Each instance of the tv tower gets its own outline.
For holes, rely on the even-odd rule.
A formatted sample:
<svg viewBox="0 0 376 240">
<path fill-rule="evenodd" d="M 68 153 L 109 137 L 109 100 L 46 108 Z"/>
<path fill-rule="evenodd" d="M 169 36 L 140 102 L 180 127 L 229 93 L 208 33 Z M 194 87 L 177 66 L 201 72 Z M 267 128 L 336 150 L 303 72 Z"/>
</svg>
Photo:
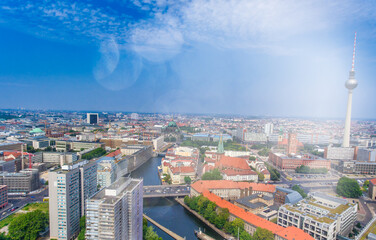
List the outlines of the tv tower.
<svg viewBox="0 0 376 240">
<path fill-rule="evenodd" d="M 343 141 L 342 147 L 349 147 L 350 145 L 350 134 L 351 120 L 352 100 L 352 95 L 353 89 L 355 89 L 356 88 L 358 84 L 356 79 L 355 78 L 355 72 L 354 68 L 355 58 L 356 36 L 356 33 L 355 31 L 354 45 L 352 63 L 352 67 L 350 72 L 349 73 L 349 77 L 345 84 L 345 86 L 348 90 L 348 95 L 347 110 L 345 123 L 345 127 Z"/>
</svg>

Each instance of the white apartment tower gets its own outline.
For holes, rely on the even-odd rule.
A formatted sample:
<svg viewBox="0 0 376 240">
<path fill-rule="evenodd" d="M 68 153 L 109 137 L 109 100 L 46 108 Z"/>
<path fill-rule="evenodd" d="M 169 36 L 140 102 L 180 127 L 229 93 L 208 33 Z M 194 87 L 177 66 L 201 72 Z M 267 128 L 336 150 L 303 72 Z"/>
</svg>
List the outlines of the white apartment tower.
<svg viewBox="0 0 376 240">
<path fill-rule="evenodd" d="M 143 179 L 134 179 L 127 177 L 121 177 L 107 188 L 103 189 L 86 201 L 86 207 L 87 211 L 86 218 L 86 240 L 93 240 L 116 239 L 119 240 L 142 240 L 143 235 L 142 231 L 143 207 Z"/>
<path fill-rule="evenodd" d="M 274 126 L 273 123 L 267 123 L 266 125 L 265 123 L 264 129 L 264 133 L 268 136 L 272 134 L 273 134 L 273 130 Z"/>
<path fill-rule="evenodd" d="M 72 165 L 63 165 L 62 167 L 49 172 L 49 205 L 50 227 L 50 237 L 62 240 L 76 239 L 80 229 L 79 224 L 80 219 L 85 213 L 85 200 L 91 196 L 96 192 L 97 182 L 96 178 L 97 176 L 97 166 L 95 161 L 89 162 L 91 161 L 84 160 Z"/>
</svg>

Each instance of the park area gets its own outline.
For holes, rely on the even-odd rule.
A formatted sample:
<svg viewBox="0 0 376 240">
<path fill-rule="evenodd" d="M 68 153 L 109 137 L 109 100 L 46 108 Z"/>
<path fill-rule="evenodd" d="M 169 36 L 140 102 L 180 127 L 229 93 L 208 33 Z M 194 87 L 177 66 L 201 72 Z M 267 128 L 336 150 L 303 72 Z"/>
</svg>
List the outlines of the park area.
<svg viewBox="0 0 376 240">
<path fill-rule="evenodd" d="M 0 221 L 0 232 L 1 234 L 0 239 L 36 239 L 39 235 L 39 233 L 44 231 L 48 225 L 49 212 L 49 207 L 48 202 L 42 202 L 40 203 L 31 203 L 26 205 L 21 209 L 13 214 Z"/>
</svg>

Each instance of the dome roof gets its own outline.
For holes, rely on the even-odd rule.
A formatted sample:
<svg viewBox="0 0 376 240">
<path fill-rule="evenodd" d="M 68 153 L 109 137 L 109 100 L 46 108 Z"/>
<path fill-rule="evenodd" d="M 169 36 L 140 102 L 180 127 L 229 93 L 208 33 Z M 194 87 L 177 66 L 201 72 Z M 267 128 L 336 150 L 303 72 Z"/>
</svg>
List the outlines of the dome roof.
<svg viewBox="0 0 376 240">
<path fill-rule="evenodd" d="M 31 131 L 29 132 L 31 133 L 44 133 L 44 131 L 39 128 L 35 128 Z"/>
<path fill-rule="evenodd" d="M 177 126 L 176 122 L 172 121 L 171 121 L 168 123 L 168 127 L 177 127 Z"/>
</svg>

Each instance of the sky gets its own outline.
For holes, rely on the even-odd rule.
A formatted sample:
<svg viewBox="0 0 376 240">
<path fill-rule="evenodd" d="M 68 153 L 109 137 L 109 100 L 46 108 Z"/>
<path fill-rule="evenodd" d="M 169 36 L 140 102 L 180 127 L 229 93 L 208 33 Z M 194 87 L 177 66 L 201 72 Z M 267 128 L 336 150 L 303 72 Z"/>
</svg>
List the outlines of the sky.
<svg viewBox="0 0 376 240">
<path fill-rule="evenodd" d="M 346 118 L 347 89 L 343 85 L 347 79 L 351 65 L 355 31 L 357 35 L 355 68 L 358 85 L 353 94 L 352 118 L 376 118 L 376 2 L 371 0 L 211 0 L 112 0 L 48 1 L 1 0 L 0 7 L 0 109 L 11 108 L 66 110 L 115 111 L 179 113 L 202 113 L 237 114 L 257 116 L 309 117 L 326 118 Z"/>
</svg>

